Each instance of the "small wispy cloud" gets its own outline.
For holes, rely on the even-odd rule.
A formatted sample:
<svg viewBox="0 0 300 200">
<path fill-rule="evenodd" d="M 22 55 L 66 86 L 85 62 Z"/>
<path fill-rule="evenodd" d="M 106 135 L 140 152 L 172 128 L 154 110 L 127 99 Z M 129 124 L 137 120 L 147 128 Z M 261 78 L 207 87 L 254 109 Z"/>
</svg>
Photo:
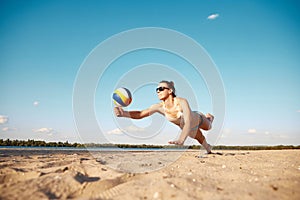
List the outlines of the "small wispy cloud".
<svg viewBox="0 0 300 200">
<path fill-rule="evenodd" d="M 133 126 L 130 126 L 124 129 L 127 131 L 132 132 L 141 132 L 145 130 L 146 129 L 135 126 L 131 125 Z"/>
<path fill-rule="evenodd" d="M 4 127 L 2 129 L 3 133 L 4 132 L 18 130 L 16 128 Z"/>
<path fill-rule="evenodd" d="M 284 139 L 288 139 L 290 137 L 287 135 L 280 134 L 279 137 L 279 138 Z"/>
<path fill-rule="evenodd" d="M 255 129 L 248 129 L 248 133 L 256 133 L 258 131 Z"/>
<path fill-rule="evenodd" d="M 1 129 L 3 130 L 2 131 L 6 132 L 7 131 L 9 130 L 9 127 L 5 127 Z"/>
<path fill-rule="evenodd" d="M 264 135 L 269 135 L 271 133 L 268 131 L 263 132 L 266 134 Z"/>
<path fill-rule="evenodd" d="M 300 110 L 295 111 L 299 113 L 300 113 Z"/>
<path fill-rule="evenodd" d="M 232 130 L 228 128 L 224 128 L 221 135 L 221 138 L 225 138 L 229 136 L 232 132 Z"/>
<path fill-rule="evenodd" d="M 8 116 L 6 116 L 0 115 L 0 124 L 4 124 L 8 122 L 8 118 L 9 120 Z"/>
<path fill-rule="evenodd" d="M 35 133 L 39 133 L 46 134 L 49 136 L 51 136 L 55 133 L 57 132 L 52 128 L 41 128 L 39 129 L 33 129 L 34 134 Z"/>
<path fill-rule="evenodd" d="M 40 103 L 39 101 L 34 101 L 33 104 L 33 106 L 37 107 Z"/>
<path fill-rule="evenodd" d="M 122 134 L 122 133 L 121 129 L 117 128 L 112 130 L 111 130 L 107 132 L 107 134 L 114 135 L 118 135 Z"/>
<path fill-rule="evenodd" d="M 107 134 L 116 135 L 120 135 L 124 133 L 122 132 L 140 132 L 144 131 L 144 128 L 137 127 L 132 125 L 133 126 L 129 126 L 121 130 L 122 129 L 117 128 L 107 132 Z"/>
<path fill-rule="evenodd" d="M 216 14 L 212 14 L 207 17 L 208 20 L 214 20 L 219 17 L 219 14 L 215 13 Z"/>
</svg>

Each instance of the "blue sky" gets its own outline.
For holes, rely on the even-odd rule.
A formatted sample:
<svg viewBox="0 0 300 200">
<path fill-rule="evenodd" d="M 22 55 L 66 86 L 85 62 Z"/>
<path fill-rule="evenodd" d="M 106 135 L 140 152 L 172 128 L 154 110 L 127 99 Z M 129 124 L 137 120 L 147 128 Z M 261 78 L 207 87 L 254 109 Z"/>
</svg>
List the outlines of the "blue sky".
<svg viewBox="0 0 300 200">
<path fill-rule="evenodd" d="M 49 141 L 80 141 L 73 118 L 72 103 L 73 86 L 78 72 L 85 59 L 96 46 L 111 36 L 130 29 L 146 27 L 160 27 L 174 30 L 183 33 L 202 45 L 216 65 L 222 78 L 226 94 L 226 115 L 219 141 L 211 141 L 212 143 L 233 145 L 286 144 L 299 144 L 300 140 L 299 130 L 300 114 L 300 66 L 300 44 L 299 11 L 300 5 L 298 1 L 262 0 L 244 0 L 240 1 L 218 0 L 193 1 L 49 1 L 1 1 L 0 10 L 0 138 L 21 139 L 41 139 Z M 117 68 L 123 66 L 124 73 L 139 65 L 150 63 L 159 63 L 170 66 L 188 78 L 194 90 L 201 90 L 196 95 L 199 104 L 196 108 L 203 112 L 212 112 L 211 100 L 201 76 L 197 83 L 193 80 L 198 78 L 182 59 L 162 51 L 145 50 L 122 56 L 112 64 L 111 68 L 99 83 L 95 96 L 95 111 L 98 122 L 106 125 L 104 132 L 112 143 L 151 143 L 164 144 L 178 135 L 178 129 L 168 123 L 162 136 L 149 141 L 145 140 L 139 141 L 133 140 L 119 133 L 110 110 L 111 106 L 110 96 L 101 96 L 103 88 L 108 88 L 106 94 L 110 93 L 117 79 L 123 75 Z M 140 109 L 145 108 L 158 101 L 154 92 L 155 84 L 150 84 L 136 91 L 133 96 L 134 100 L 128 109 Z M 147 119 L 135 124 L 142 127 L 150 123 L 151 119 Z M 175 82 L 179 94 L 184 95 L 184 88 Z M 97 135 L 91 133 L 91 141 L 97 141 Z M 102 110 L 103 105 L 107 108 Z"/>
</svg>

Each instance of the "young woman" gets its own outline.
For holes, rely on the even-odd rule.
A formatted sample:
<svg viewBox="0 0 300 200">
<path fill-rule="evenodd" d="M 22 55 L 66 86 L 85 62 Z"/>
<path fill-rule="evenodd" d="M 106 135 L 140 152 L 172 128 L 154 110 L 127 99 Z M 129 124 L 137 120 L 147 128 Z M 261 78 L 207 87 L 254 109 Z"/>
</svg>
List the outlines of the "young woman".
<svg viewBox="0 0 300 200">
<path fill-rule="evenodd" d="M 161 102 L 151 106 L 147 109 L 140 111 L 125 111 L 119 107 L 114 108 L 115 115 L 118 117 L 125 117 L 135 119 L 139 119 L 150 116 L 154 113 L 159 113 L 163 115 L 171 122 L 175 124 L 180 127 L 182 131 L 178 140 L 169 142 L 170 144 L 183 145 L 185 140 L 189 136 L 195 139 L 206 149 L 207 153 L 211 153 L 211 146 L 207 142 L 201 131 L 201 130 L 210 130 L 214 119 L 214 116 L 209 113 L 205 115 L 199 112 L 191 111 L 188 101 L 184 98 L 176 97 L 174 83 L 171 81 L 161 81 L 156 89 L 157 94 Z"/>
</svg>

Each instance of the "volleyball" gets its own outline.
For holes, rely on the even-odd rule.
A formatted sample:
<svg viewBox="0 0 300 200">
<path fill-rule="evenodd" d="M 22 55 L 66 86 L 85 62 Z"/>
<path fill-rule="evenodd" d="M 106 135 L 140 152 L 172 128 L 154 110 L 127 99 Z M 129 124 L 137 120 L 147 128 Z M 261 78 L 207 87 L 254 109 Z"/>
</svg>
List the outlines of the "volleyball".
<svg viewBox="0 0 300 200">
<path fill-rule="evenodd" d="M 131 103 L 132 99 L 132 97 L 131 92 L 126 88 L 123 87 L 116 89 L 113 94 L 112 99 L 113 97 L 113 101 L 116 106 L 126 107 L 127 106 Z"/>
</svg>

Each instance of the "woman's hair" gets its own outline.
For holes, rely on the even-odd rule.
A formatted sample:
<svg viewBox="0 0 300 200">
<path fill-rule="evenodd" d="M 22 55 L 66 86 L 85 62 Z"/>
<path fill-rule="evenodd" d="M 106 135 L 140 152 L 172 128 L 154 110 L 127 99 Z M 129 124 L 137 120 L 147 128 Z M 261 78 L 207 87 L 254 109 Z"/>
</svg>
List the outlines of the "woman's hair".
<svg viewBox="0 0 300 200">
<path fill-rule="evenodd" d="M 171 89 L 172 89 L 172 96 L 175 97 L 176 97 L 176 93 L 175 95 L 176 91 L 174 86 L 174 82 L 173 81 L 169 81 L 164 80 L 160 81 L 160 83 L 164 83 L 167 84 L 168 88 Z"/>
</svg>

